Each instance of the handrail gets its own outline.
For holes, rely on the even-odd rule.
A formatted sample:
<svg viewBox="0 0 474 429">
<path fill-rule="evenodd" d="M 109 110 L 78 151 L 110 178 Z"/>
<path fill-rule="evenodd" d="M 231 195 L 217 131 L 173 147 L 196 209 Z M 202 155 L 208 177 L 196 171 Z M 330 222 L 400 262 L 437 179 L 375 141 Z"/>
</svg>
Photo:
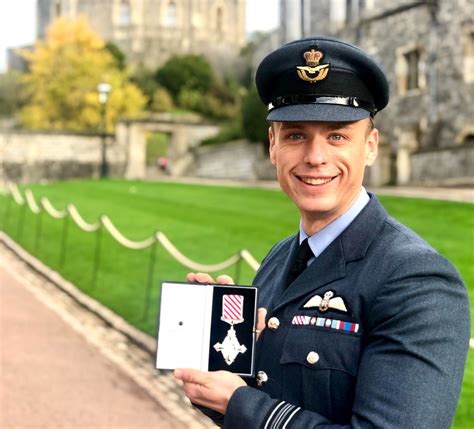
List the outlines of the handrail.
<svg viewBox="0 0 474 429">
<path fill-rule="evenodd" d="M 182 265 L 194 271 L 211 272 L 221 271 L 237 263 L 242 260 L 248 264 L 251 269 L 257 271 L 260 265 L 258 262 L 248 250 L 244 249 L 226 260 L 219 263 L 208 265 L 194 261 L 184 255 L 167 237 L 163 232 L 159 231 L 155 232 L 153 236 L 141 241 L 133 241 L 124 236 L 112 222 L 107 215 L 101 215 L 99 219 L 96 223 L 90 224 L 84 220 L 75 205 L 71 204 L 67 205 L 65 210 L 59 210 L 54 207 L 47 197 L 41 197 L 39 206 L 31 189 L 26 189 L 24 193 L 25 197 L 22 196 L 16 184 L 8 183 L 7 190 L 18 205 L 23 205 L 26 203 L 32 212 L 36 214 L 40 213 L 43 209 L 52 217 L 58 219 L 62 219 L 69 215 L 80 229 L 86 232 L 94 232 L 103 227 L 107 230 L 114 240 L 124 247 L 133 250 L 140 250 L 148 248 L 158 241 L 172 257 Z"/>
</svg>

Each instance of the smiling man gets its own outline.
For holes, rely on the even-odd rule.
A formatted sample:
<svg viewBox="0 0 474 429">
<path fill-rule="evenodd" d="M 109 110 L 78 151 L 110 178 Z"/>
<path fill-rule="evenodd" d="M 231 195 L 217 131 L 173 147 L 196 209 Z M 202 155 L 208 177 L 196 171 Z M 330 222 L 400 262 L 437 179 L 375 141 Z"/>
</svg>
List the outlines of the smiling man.
<svg viewBox="0 0 474 429">
<path fill-rule="evenodd" d="M 377 156 L 378 134 L 372 118 L 388 104 L 388 83 L 383 72 L 373 59 L 356 47 L 335 39 L 316 37 L 296 41 L 283 46 L 266 57 L 257 70 L 256 82 L 261 99 L 269 108 L 270 156 L 283 191 L 293 200 L 301 215 L 299 232 L 275 245 L 264 260 L 254 280 L 259 289 L 260 318 L 256 357 L 256 379 L 244 379 L 225 371 L 206 373 L 188 369 L 175 369 L 175 376 L 183 381 L 185 391 L 192 402 L 202 407 L 226 428 L 450 428 L 459 397 L 469 339 L 469 307 L 465 288 L 455 268 L 416 234 L 390 217 L 375 197 L 362 187 L 365 168 L 373 164 Z M 209 275 L 189 273 L 188 281 L 211 282 Z M 224 275 L 217 282 L 228 283 L 232 280 Z"/>
</svg>

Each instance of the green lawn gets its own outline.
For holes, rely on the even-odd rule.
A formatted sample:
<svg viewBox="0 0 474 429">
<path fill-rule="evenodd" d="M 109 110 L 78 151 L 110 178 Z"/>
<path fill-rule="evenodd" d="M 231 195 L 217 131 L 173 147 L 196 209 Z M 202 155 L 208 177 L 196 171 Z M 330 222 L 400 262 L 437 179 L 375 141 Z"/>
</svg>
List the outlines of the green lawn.
<svg viewBox="0 0 474 429">
<path fill-rule="evenodd" d="M 296 231 L 299 217 L 292 203 L 279 191 L 245 188 L 214 187 L 165 183 L 106 181 L 76 181 L 30 186 L 36 197 L 47 196 L 57 209 L 63 209 L 67 203 L 74 203 L 87 222 L 94 223 L 100 214 L 107 214 L 122 233 L 132 240 L 144 240 L 157 230 L 164 232 L 180 251 L 194 261 L 209 264 L 221 262 L 245 247 L 260 261 L 274 243 Z M 119 245 L 105 232 L 101 236 L 100 269 L 93 283 L 93 265 L 97 235 L 80 231 L 72 222 L 67 223 L 66 252 L 61 261 L 61 250 L 65 221 L 53 219 L 46 214 L 39 216 L 11 202 L 11 198 L 0 196 L 2 228 L 26 249 L 37 256 L 83 290 L 146 332 L 155 334 L 157 304 L 160 280 L 182 280 L 189 270 L 180 266 L 161 247 L 157 247 L 157 259 L 154 267 L 149 316 L 144 318 L 150 255 L 150 249 L 140 251 L 126 250 Z M 392 215 L 416 231 L 457 266 L 468 286 L 472 308 L 474 300 L 474 205 L 450 202 L 392 197 L 379 197 Z M 461 401 L 455 421 L 455 428 L 473 428 L 474 422 L 474 351 L 470 351 Z M 239 281 L 243 284 L 250 284 L 254 272 L 242 263 Z M 232 268 L 228 273 L 236 276 L 236 269 Z"/>
</svg>

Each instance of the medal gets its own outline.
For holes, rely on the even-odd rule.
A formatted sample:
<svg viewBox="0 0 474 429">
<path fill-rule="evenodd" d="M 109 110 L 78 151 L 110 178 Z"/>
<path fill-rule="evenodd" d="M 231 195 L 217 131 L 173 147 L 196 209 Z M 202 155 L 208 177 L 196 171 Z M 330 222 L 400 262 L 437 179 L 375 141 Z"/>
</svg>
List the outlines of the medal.
<svg viewBox="0 0 474 429">
<path fill-rule="evenodd" d="M 244 321 L 243 316 L 243 309 L 244 297 L 241 295 L 228 294 L 230 295 L 223 295 L 222 300 L 222 313 L 221 320 L 231 325 L 225 338 L 222 343 L 215 343 L 214 348 L 217 352 L 221 352 L 225 361 L 228 365 L 232 364 L 239 353 L 244 353 L 247 349 L 245 346 L 240 344 L 236 336 L 236 332 L 233 327 L 234 324 L 242 323 Z"/>
</svg>

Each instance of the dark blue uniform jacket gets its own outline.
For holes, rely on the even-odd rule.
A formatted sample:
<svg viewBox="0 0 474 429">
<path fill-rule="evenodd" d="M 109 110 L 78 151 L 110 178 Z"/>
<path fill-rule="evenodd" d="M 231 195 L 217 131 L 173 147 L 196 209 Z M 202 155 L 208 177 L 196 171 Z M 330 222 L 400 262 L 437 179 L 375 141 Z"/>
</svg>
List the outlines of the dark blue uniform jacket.
<svg viewBox="0 0 474 429">
<path fill-rule="evenodd" d="M 266 257 L 254 280 L 259 289 L 259 306 L 268 308 L 267 322 L 272 318 L 280 323 L 276 329 L 265 328 L 257 343 L 256 370 L 266 373 L 259 387 L 254 379 L 248 381 L 249 387 L 238 388 L 229 403 L 223 424 L 225 428 L 405 428 L 449 428 L 453 417 L 460 392 L 469 339 L 469 306 L 465 288 L 455 268 L 413 232 L 389 216 L 373 195 L 370 202 L 346 230 L 286 289 L 284 283 L 298 244 L 298 235 L 279 242 Z M 344 303 L 345 310 L 330 307 L 322 312 L 319 306 L 302 307 L 317 294 L 322 298 L 327 291 Z"/>
</svg>

